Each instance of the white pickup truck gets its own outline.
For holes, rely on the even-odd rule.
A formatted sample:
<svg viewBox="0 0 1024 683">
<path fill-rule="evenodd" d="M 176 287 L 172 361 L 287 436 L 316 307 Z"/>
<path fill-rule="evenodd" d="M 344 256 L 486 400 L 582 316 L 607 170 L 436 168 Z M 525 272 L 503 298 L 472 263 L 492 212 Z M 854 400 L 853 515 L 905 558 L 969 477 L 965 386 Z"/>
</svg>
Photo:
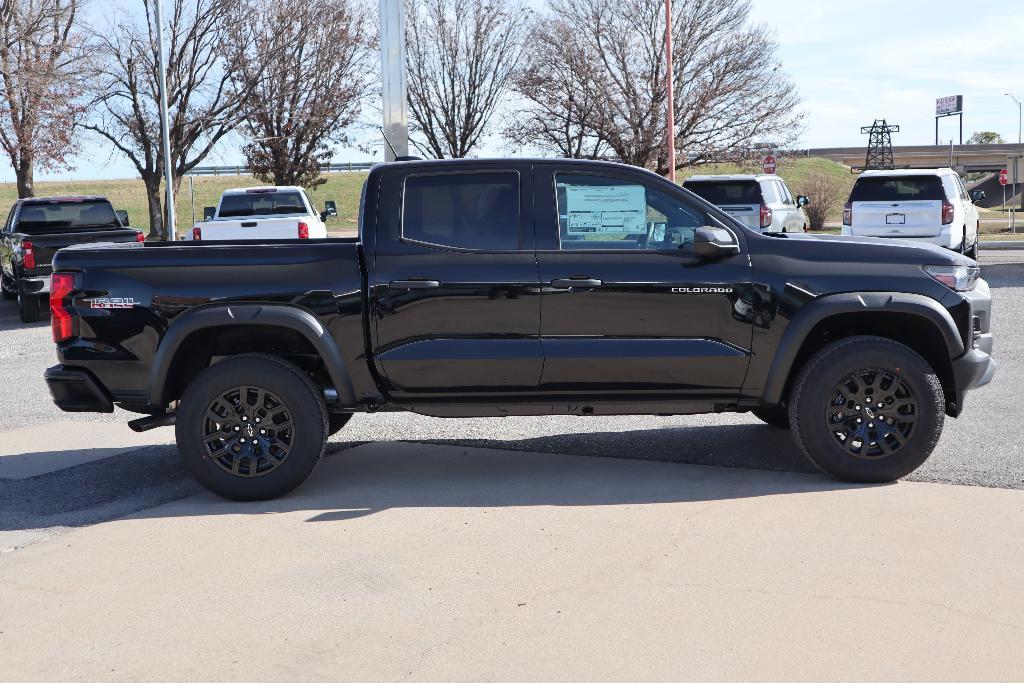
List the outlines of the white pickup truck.
<svg viewBox="0 0 1024 683">
<path fill-rule="evenodd" d="M 185 238 L 198 241 L 251 239 L 299 239 L 322 238 L 327 236 L 325 222 L 326 218 L 337 214 L 335 201 L 327 201 L 323 212 L 317 213 L 304 189 L 293 186 L 272 186 L 229 189 L 224 191 L 217 207 L 204 207 L 204 221 L 195 225 Z"/>
</svg>

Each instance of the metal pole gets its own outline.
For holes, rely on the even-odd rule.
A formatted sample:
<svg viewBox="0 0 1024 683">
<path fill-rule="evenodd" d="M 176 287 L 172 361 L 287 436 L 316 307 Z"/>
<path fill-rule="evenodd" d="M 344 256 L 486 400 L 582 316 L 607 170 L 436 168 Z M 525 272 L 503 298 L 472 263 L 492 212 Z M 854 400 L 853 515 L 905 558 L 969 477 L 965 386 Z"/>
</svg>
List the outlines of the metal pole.
<svg viewBox="0 0 1024 683">
<path fill-rule="evenodd" d="M 935 146 L 939 146 L 939 118 L 937 115 L 935 118 Z"/>
<path fill-rule="evenodd" d="M 383 129 L 391 145 L 383 141 L 385 161 L 393 161 L 395 156 L 389 146 L 393 146 L 398 156 L 408 156 L 408 123 L 406 109 L 407 96 L 405 50 L 404 21 L 402 0 L 379 0 L 383 110 Z"/>
<path fill-rule="evenodd" d="M 665 32 L 666 52 L 666 77 L 667 115 L 668 169 L 668 179 L 675 183 L 676 159 L 674 132 L 674 97 L 672 39 L 672 19 L 671 0 L 665 0 L 666 28 Z"/>
<path fill-rule="evenodd" d="M 190 199 L 191 203 L 192 224 L 194 227 L 195 221 L 195 211 L 194 192 L 194 188 L 193 177 L 190 173 L 189 178 Z"/>
<path fill-rule="evenodd" d="M 156 33 L 158 44 L 158 57 L 160 112 L 160 116 L 162 135 L 162 151 L 165 174 L 166 194 L 166 231 L 168 241 L 176 241 L 176 229 L 173 186 L 173 170 L 170 149 L 166 87 L 166 71 L 163 38 L 163 15 L 162 0 L 155 0 L 156 22 Z"/>
<path fill-rule="evenodd" d="M 959 118 L 959 143 L 962 147 L 963 143 L 963 114 L 961 113 L 958 118 Z"/>
</svg>

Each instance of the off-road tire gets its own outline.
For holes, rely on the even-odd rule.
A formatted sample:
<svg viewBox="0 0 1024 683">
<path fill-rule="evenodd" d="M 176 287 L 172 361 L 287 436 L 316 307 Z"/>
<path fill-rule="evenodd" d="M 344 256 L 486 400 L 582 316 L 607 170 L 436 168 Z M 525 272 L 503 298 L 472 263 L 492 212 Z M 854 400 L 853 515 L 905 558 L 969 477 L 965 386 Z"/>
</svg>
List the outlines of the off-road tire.
<svg viewBox="0 0 1024 683">
<path fill-rule="evenodd" d="M 17 300 L 19 315 L 19 319 L 24 323 L 34 323 L 40 321 L 40 310 L 41 312 L 40 300 L 37 295 L 23 294 L 19 292 L 16 296 Z"/>
<path fill-rule="evenodd" d="M 940 437 L 945 417 L 943 392 L 939 378 L 926 361 L 909 347 L 889 339 L 875 336 L 855 336 L 839 340 L 818 351 L 801 370 L 790 394 L 789 416 L 795 440 L 803 455 L 818 469 L 840 480 L 865 483 L 890 482 L 913 472 L 929 457 Z M 914 412 L 916 419 L 903 445 L 890 454 L 873 457 L 861 457 L 854 455 L 842 444 L 828 421 L 840 383 L 852 374 L 873 369 L 877 369 L 899 378 L 916 402 Z"/>
<path fill-rule="evenodd" d="M 177 445 L 184 465 L 203 486 L 220 496 L 236 500 L 266 500 L 286 494 L 304 481 L 313 470 L 324 452 L 328 427 L 328 417 L 321 391 L 297 366 L 278 357 L 262 354 L 244 354 L 222 361 L 200 372 L 187 387 L 178 407 L 175 430 Z M 231 473 L 224 462 L 233 463 L 233 454 L 211 455 L 204 441 L 212 427 L 207 421 L 210 407 L 239 386 L 269 392 L 286 408 L 293 430 L 283 432 L 290 441 L 290 449 L 277 465 L 265 457 L 257 462 L 273 469 L 250 476 L 254 468 L 253 460 L 243 459 L 247 472 Z"/>
<path fill-rule="evenodd" d="M 333 413 L 328 416 L 328 435 L 330 436 L 335 434 L 345 427 L 352 417 L 352 413 Z"/>
<path fill-rule="evenodd" d="M 770 426 L 786 430 L 790 429 L 788 409 L 783 406 L 762 406 L 752 410 L 751 413 L 759 419 Z"/>
</svg>

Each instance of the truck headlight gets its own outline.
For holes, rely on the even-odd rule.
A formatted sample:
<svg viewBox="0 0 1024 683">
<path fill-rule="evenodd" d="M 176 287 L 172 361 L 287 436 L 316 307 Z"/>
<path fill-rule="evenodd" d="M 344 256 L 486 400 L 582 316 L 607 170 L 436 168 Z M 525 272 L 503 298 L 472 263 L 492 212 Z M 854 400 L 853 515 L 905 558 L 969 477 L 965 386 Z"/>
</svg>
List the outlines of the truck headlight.
<svg viewBox="0 0 1024 683">
<path fill-rule="evenodd" d="M 921 267 L 930 277 L 957 292 L 973 290 L 980 275 L 980 268 L 975 266 L 958 265 L 954 266 L 939 266 L 927 265 Z"/>
</svg>

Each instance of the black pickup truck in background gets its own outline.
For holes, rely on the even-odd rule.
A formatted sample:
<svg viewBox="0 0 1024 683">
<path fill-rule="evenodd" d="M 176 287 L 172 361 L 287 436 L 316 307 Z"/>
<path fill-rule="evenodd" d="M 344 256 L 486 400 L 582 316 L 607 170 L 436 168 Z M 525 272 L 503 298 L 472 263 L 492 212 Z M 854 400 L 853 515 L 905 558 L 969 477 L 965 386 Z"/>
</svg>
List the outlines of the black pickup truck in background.
<svg viewBox="0 0 1024 683">
<path fill-rule="evenodd" d="M 26 323 L 39 321 L 42 298 L 49 294 L 52 257 L 57 250 L 75 244 L 106 242 L 135 242 L 144 240 L 143 232 L 127 227 L 127 213 L 117 213 L 106 198 L 92 196 L 21 199 L 15 202 L 0 233 L 0 289 L 5 300 L 17 300 L 20 319 Z"/>
<path fill-rule="evenodd" d="M 256 499 L 281 495 L 305 480 L 323 453 L 326 439 L 357 412 L 402 410 L 443 417 L 541 415 L 682 414 L 749 411 L 771 425 L 791 428 L 802 452 L 823 471 L 849 481 L 887 481 L 906 475 L 926 460 L 938 440 L 946 417 L 961 414 L 966 392 L 992 378 L 991 297 L 974 260 L 948 251 L 886 240 L 757 233 L 710 204 L 651 172 L 607 162 L 520 160 L 407 161 L 378 165 L 363 187 L 358 238 L 267 242 L 163 243 L 70 247 L 56 255 L 50 305 L 59 363 L 45 372 L 56 405 L 67 411 L 113 411 L 115 405 L 145 415 L 130 423 L 137 431 L 173 422 L 183 462 L 206 487 L 229 498 Z"/>
</svg>

